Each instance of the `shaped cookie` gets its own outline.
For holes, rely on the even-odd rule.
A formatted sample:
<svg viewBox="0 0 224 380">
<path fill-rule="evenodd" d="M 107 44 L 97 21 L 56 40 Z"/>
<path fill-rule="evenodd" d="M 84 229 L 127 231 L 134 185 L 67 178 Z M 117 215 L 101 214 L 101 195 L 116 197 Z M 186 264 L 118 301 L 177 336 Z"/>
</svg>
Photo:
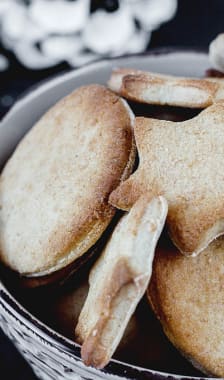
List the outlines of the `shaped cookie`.
<svg viewBox="0 0 224 380">
<path fill-rule="evenodd" d="M 205 108 L 212 104 L 216 101 L 224 98 L 224 84 L 222 81 L 192 78 L 178 77 L 149 72 L 145 72 L 138 70 L 122 68 L 114 70 L 108 83 L 109 88 L 124 97 L 131 100 L 143 103 L 186 107 L 193 108 Z"/>
<path fill-rule="evenodd" d="M 142 196 L 136 203 L 128 214 L 123 217 L 116 227 L 103 253 L 96 263 L 91 271 L 89 281 L 90 287 L 87 299 L 81 312 L 76 330 L 76 336 L 78 340 L 82 345 L 81 353 L 85 364 L 100 368 L 104 367 L 109 361 L 120 341 L 127 325 L 138 303 L 145 292 L 149 282 L 151 275 L 155 246 L 163 228 L 167 213 L 167 201 L 162 197 L 158 197 L 149 202 L 147 196 Z"/>
<path fill-rule="evenodd" d="M 111 194 L 110 201 L 113 205 L 127 211 L 136 201 L 141 194 L 148 194 L 152 197 L 162 194 L 168 201 L 169 208 L 167 222 L 172 240 L 182 253 L 189 255 L 195 255 L 205 249 L 210 242 L 218 236 L 224 233 L 224 179 L 223 168 L 224 146 L 224 103 L 219 102 L 201 112 L 196 118 L 182 122 L 173 122 L 144 118 L 137 118 L 134 130 L 140 160 L 138 170 Z"/>
<path fill-rule="evenodd" d="M 108 197 L 112 190 L 125 178 L 130 174 L 134 162 L 135 152 L 132 129 L 133 119 L 133 114 L 125 102 L 103 86 L 95 85 L 80 88 L 59 102 L 42 117 L 19 144 L 14 153 L 6 165 L 0 177 L 0 257 L 1 261 L 14 270 L 26 276 L 42 276 L 63 268 L 83 255 L 99 238 L 113 217 L 115 210 L 108 202 Z"/>
<path fill-rule="evenodd" d="M 161 323 L 165 333 L 171 341 L 184 355 L 188 359 L 200 370 L 209 375 L 224 377 L 224 325 L 223 321 L 224 309 L 223 295 L 224 285 L 224 241 L 222 237 L 215 241 L 204 251 L 199 256 L 192 258 L 185 257 L 179 253 L 177 249 L 171 245 L 159 246 L 156 252 L 153 267 L 153 271 L 149 288 L 147 293 L 151 305 Z"/>
</svg>

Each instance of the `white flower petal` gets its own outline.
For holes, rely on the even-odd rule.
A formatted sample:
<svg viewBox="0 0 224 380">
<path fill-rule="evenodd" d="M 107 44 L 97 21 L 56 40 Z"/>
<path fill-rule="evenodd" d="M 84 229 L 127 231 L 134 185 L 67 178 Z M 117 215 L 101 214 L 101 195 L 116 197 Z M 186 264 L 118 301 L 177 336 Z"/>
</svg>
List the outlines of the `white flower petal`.
<svg viewBox="0 0 224 380">
<path fill-rule="evenodd" d="M 44 37 L 44 31 L 40 29 L 37 25 L 30 20 L 28 16 L 28 12 L 25 6 L 14 2 L 4 15 L 2 22 L 2 40 L 4 45 L 9 49 L 13 49 L 14 45 L 19 41 L 25 41 L 34 42 L 34 43 Z"/>
<path fill-rule="evenodd" d="M 222 72 L 224 72 L 224 33 L 221 33 L 223 34 L 219 34 L 210 44 L 209 49 L 209 58 L 210 62 L 212 65 L 212 67 Z"/>
<path fill-rule="evenodd" d="M 23 5 L 18 3 L 14 3 L 9 7 L 2 20 L 2 31 L 3 37 L 6 36 L 8 40 L 19 40 L 27 32 L 25 29 L 27 15 L 25 6 Z"/>
<path fill-rule="evenodd" d="M 12 6 L 11 5 L 13 2 L 13 0 L 1 0 L 0 3 L 0 18 L 4 16 L 5 12 L 9 10 L 8 9 Z"/>
<path fill-rule="evenodd" d="M 89 0 L 77 0 L 73 2 L 66 2 L 62 0 L 33 0 L 30 7 L 30 16 L 34 22 L 41 26 L 44 30 L 50 33 L 69 33 L 76 32 L 82 29 L 88 17 L 89 9 Z"/>
<path fill-rule="evenodd" d="M 4 71 L 9 67 L 9 63 L 8 59 L 4 56 L 0 54 L 0 71 Z"/>
<path fill-rule="evenodd" d="M 30 43 L 25 42 L 20 42 L 14 46 L 14 52 L 17 57 L 23 64 L 25 66 L 30 69 L 42 69 L 53 66 L 59 62 L 61 60 L 59 60 L 55 58 L 45 56 L 38 48 L 34 45 Z"/>
<path fill-rule="evenodd" d="M 64 60 L 69 59 L 69 58 L 74 56 L 77 52 L 79 52 L 82 47 L 82 41 L 81 36 L 51 36 L 42 42 L 41 47 L 43 54 L 49 57 L 55 58 L 59 60 Z"/>
<path fill-rule="evenodd" d="M 134 23 L 130 15 L 128 7 L 121 6 L 119 10 L 112 13 L 108 13 L 103 10 L 99 10 L 93 13 L 89 20 L 87 25 L 84 31 L 83 36 L 84 44 L 91 50 L 99 54 L 107 54 L 118 50 L 126 44 L 129 38 L 134 32 L 135 28 Z"/>
<path fill-rule="evenodd" d="M 131 37 L 126 47 L 126 52 L 136 54 L 144 51 L 146 48 L 150 40 L 151 34 L 150 32 L 140 31 L 138 31 Z"/>
<path fill-rule="evenodd" d="M 126 54 L 135 54 L 143 52 L 146 48 L 150 40 L 151 34 L 150 32 L 146 32 L 142 30 L 139 30 L 131 36 L 126 44 L 119 50 L 114 51 L 114 54 L 111 54 L 111 56 Z"/>
<path fill-rule="evenodd" d="M 177 0 L 141 0 L 137 1 L 127 1 L 132 9 L 133 16 L 140 22 L 142 27 L 146 30 L 152 30 L 158 27 L 162 23 L 167 21 L 174 17 L 177 9 Z"/>
</svg>

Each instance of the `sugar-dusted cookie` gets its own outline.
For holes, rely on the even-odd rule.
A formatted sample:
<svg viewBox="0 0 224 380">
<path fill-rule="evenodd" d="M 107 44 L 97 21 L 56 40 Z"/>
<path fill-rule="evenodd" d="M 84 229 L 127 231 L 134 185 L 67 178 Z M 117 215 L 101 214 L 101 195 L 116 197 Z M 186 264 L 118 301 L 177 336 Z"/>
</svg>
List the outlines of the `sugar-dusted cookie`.
<svg viewBox="0 0 224 380">
<path fill-rule="evenodd" d="M 115 210 L 108 202 L 108 197 L 112 190 L 125 178 L 130 174 L 134 160 L 135 152 L 132 132 L 133 114 L 125 102 L 105 87 L 97 85 L 91 85 L 80 88 L 59 102 L 42 117 L 19 144 L 14 153 L 6 165 L 0 177 L 0 257 L 1 261 L 14 270 L 24 275 L 38 275 L 42 276 L 63 268 L 84 254 L 99 238 L 113 217 Z"/>
<path fill-rule="evenodd" d="M 223 295 L 224 289 L 224 241 L 222 236 L 215 241 L 204 251 L 199 256 L 191 258 L 182 256 L 175 247 L 170 245 L 159 246 L 156 251 L 150 285 L 148 289 L 148 297 L 153 308 L 162 325 L 164 331 L 173 344 L 198 368 L 206 374 L 224 378 L 224 325 L 223 321 L 224 309 L 224 299 Z"/>
<path fill-rule="evenodd" d="M 167 201 L 162 197 L 155 198 L 149 202 L 147 196 L 142 196 L 136 203 L 128 214 L 123 217 L 115 228 L 110 240 L 101 256 L 96 263 L 91 271 L 89 281 L 90 287 L 87 299 L 81 312 L 76 330 L 76 336 L 78 340 L 82 345 L 81 353 L 85 364 L 100 368 L 104 367 L 109 361 L 120 341 L 127 325 L 138 303 L 145 292 L 149 282 L 151 275 L 155 246 L 163 228 L 167 213 Z"/>
<path fill-rule="evenodd" d="M 133 205 L 141 194 L 147 194 L 152 197 L 162 194 L 168 201 L 169 208 L 167 222 L 172 239 L 181 252 L 188 255 L 197 254 L 205 248 L 213 239 L 224 233 L 224 173 L 223 169 L 224 147 L 224 102 L 217 102 L 194 118 L 183 122 L 173 122 L 144 118 L 137 118 L 134 130 L 139 156 L 139 166 L 136 172 L 110 195 L 110 202 L 117 207 L 122 209 L 127 210 Z"/>
<path fill-rule="evenodd" d="M 163 105 L 168 105 L 195 108 L 204 108 L 210 105 L 220 99 L 224 99 L 224 82 L 215 79 L 211 80 L 194 78 L 188 78 L 166 75 L 150 72 L 144 72 L 139 70 L 122 68 L 113 70 L 108 85 L 115 92 L 128 99 L 143 103 Z"/>
</svg>

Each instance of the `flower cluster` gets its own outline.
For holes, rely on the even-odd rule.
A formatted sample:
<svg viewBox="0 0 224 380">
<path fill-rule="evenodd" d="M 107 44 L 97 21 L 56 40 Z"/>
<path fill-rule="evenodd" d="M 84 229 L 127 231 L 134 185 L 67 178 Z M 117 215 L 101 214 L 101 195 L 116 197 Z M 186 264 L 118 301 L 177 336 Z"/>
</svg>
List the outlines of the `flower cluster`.
<svg viewBox="0 0 224 380">
<path fill-rule="evenodd" d="M 0 4 L 0 27 L 2 44 L 8 49 L 13 51 L 19 61 L 29 69 L 42 69 L 66 60 L 71 66 L 78 66 L 101 57 L 116 56 L 129 53 L 136 53 L 144 51 L 150 40 L 151 32 L 162 23 L 167 21 L 174 16 L 177 6 L 177 0 L 144 0 L 96 1 L 82 0 L 71 1 L 67 0 L 2 0 Z M 6 61 L 0 55 L 0 69 L 6 68 Z"/>
</svg>

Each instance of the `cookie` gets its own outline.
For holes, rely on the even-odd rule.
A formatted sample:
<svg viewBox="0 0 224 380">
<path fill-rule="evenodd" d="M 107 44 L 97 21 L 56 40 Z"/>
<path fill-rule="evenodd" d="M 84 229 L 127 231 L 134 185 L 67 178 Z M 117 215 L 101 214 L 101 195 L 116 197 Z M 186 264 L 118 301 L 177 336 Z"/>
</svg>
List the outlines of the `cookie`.
<svg viewBox="0 0 224 380">
<path fill-rule="evenodd" d="M 223 173 L 224 139 L 223 127 L 224 123 L 224 103 L 217 102 L 192 119 L 182 122 L 173 122 L 137 117 L 134 131 L 139 157 L 139 166 L 135 172 L 111 194 L 110 199 L 111 204 L 124 210 L 129 210 L 141 194 L 147 194 L 152 197 L 162 195 L 167 199 L 169 207 L 167 223 L 172 240 L 182 253 L 188 255 L 195 255 L 205 249 L 212 240 L 224 233 L 224 177 Z"/>
<path fill-rule="evenodd" d="M 90 287 L 86 301 L 80 315 L 76 331 L 76 338 L 82 345 L 81 353 L 84 363 L 98 368 L 103 368 L 109 361 L 117 347 L 124 333 L 126 327 L 136 307 L 146 290 L 151 276 L 153 258 L 156 244 L 163 228 L 167 213 L 167 201 L 162 197 L 155 198 L 149 202 L 147 196 L 142 196 L 135 204 L 129 213 L 122 218 L 116 227 L 105 249 L 91 271 L 89 279 Z"/>
<path fill-rule="evenodd" d="M 223 296 L 224 284 L 224 239 L 221 237 L 215 241 L 204 251 L 198 256 L 193 258 L 183 257 L 174 246 L 166 244 L 157 248 L 153 265 L 153 271 L 149 288 L 147 294 L 151 305 L 155 313 L 159 319 L 166 334 L 171 341 L 193 365 L 205 373 L 217 377 L 224 377 L 224 326 L 223 322 L 224 308 Z"/>
<path fill-rule="evenodd" d="M 224 99 L 224 85 L 221 81 L 192 78 L 187 78 L 142 71 L 138 70 L 121 68 L 119 69 L 113 70 L 108 85 L 111 89 L 125 98 L 142 103 L 161 105 L 165 105 L 195 108 L 204 108 L 209 106 L 219 99 Z"/>
<path fill-rule="evenodd" d="M 135 156 L 135 150 L 132 131 L 133 115 L 127 104 L 111 91 L 102 86 L 96 85 L 89 85 L 78 89 L 60 101 L 42 117 L 23 139 L 6 165 L 0 177 L 0 257 L 1 261 L 12 269 L 26 276 L 36 275 L 41 276 L 60 270 L 83 255 L 99 238 L 110 222 L 115 212 L 114 208 L 108 204 L 108 197 L 112 190 L 125 178 L 130 174 Z"/>
</svg>

